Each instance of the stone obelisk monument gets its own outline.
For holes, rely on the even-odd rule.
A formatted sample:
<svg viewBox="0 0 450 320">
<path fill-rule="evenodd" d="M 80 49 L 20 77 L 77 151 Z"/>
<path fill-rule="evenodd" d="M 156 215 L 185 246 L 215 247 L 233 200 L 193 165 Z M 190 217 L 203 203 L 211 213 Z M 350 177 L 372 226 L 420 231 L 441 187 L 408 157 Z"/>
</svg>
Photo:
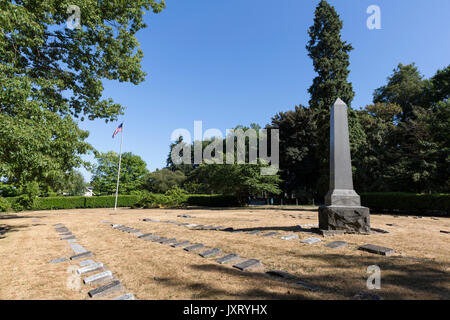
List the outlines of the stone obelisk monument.
<svg viewBox="0 0 450 320">
<path fill-rule="evenodd" d="M 359 233 L 366 234 L 370 233 L 370 220 L 369 209 L 361 206 L 360 197 L 353 188 L 350 148 L 348 125 L 347 106 L 339 97 L 331 109 L 330 115 L 330 189 L 325 198 L 325 206 L 319 207 L 319 228 L 324 233 Z"/>
</svg>

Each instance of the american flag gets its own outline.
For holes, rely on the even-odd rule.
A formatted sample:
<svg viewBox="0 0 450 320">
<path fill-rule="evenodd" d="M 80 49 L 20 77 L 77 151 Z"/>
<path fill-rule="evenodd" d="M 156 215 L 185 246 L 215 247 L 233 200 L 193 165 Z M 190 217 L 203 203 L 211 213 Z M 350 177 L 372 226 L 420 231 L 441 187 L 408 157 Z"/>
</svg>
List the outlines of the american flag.
<svg viewBox="0 0 450 320">
<path fill-rule="evenodd" d="M 123 129 L 123 123 L 121 123 L 116 129 L 112 136 L 112 138 L 114 138 L 116 134 L 122 131 Z"/>
</svg>

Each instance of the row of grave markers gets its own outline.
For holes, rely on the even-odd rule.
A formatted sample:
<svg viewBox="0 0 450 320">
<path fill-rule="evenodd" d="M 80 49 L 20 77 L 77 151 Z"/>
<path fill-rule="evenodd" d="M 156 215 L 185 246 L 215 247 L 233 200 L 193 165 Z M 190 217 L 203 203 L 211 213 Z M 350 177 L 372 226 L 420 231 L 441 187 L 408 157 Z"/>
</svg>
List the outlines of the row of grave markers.
<svg viewBox="0 0 450 320">
<path fill-rule="evenodd" d="M 211 225 L 205 226 L 192 223 L 178 223 L 178 222 L 169 220 L 165 221 L 161 221 L 157 219 L 146 218 L 142 221 L 149 222 L 158 222 L 174 224 L 180 226 L 184 226 L 194 230 L 211 230 L 235 233 L 241 233 L 245 231 L 241 230 L 235 230 L 232 228 L 227 228 L 220 226 L 215 227 Z M 366 244 L 358 247 L 359 250 L 381 255 L 388 256 L 392 255 L 396 252 L 393 249 L 371 244 Z M 299 231 L 304 232 L 313 233 L 312 230 L 318 229 L 318 225 L 309 224 L 305 225 L 298 225 Z M 344 241 L 335 241 L 324 245 L 329 248 L 341 248 L 349 245 Z M 315 237 L 300 240 L 301 243 L 312 245 L 323 241 Z M 280 236 L 280 239 L 285 240 L 294 240 L 300 237 L 296 234 L 288 234 L 290 235 Z M 278 236 L 279 232 L 269 232 L 261 235 L 263 237 L 269 237 Z M 246 232 L 246 234 L 253 235 L 259 235 L 262 233 L 259 229 Z M 380 233 L 388 233 L 390 232 L 380 229 L 373 228 L 373 231 Z M 308 227 L 312 228 L 311 230 L 305 229 Z"/>
<path fill-rule="evenodd" d="M 88 292 L 88 296 L 91 298 L 99 298 L 106 297 L 123 290 L 124 289 L 120 281 L 115 278 L 110 270 L 107 270 L 104 264 L 100 262 L 95 262 L 92 260 L 83 260 L 79 262 L 80 269 L 79 267 L 76 271 L 77 275 L 81 276 L 84 275 L 89 275 L 83 279 L 83 284 L 88 285 L 105 284 L 99 287 L 93 289 Z M 92 252 L 87 250 L 81 245 L 76 242 L 76 238 L 64 224 L 59 223 L 54 225 L 56 231 L 61 236 L 60 240 L 66 240 L 75 254 L 69 258 L 72 261 L 88 258 L 93 256 Z M 135 300 L 134 294 L 127 293 L 114 298 L 111 300 Z M 67 261 L 65 257 L 51 260 L 50 263 L 59 263 Z M 98 273 L 90 275 L 87 274 L 98 271 Z"/>
</svg>

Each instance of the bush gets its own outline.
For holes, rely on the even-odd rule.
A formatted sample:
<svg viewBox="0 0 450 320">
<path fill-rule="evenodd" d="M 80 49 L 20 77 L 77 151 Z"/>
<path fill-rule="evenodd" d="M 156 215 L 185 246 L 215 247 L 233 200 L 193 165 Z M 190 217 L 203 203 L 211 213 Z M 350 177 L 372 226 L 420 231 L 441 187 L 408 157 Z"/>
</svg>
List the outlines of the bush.
<svg viewBox="0 0 450 320">
<path fill-rule="evenodd" d="M 361 193 L 361 201 L 362 205 L 368 207 L 372 210 L 379 211 L 395 211 L 393 210 L 407 211 L 413 213 L 418 213 L 425 215 L 433 211 L 445 211 L 448 215 L 450 212 L 450 194 L 418 194 L 394 192 L 389 192 L 385 193 Z"/>
<path fill-rule="evenodd" d="M 8 212 L 11 208 L 11 203 L 9 201 L 2 197 L 0 197 L 0 212 Z"/>
<path fill-rule="evenodd" d="M 45 197 L 35 198 L 33 206 L 31 209 L 36 210 L 70 209 L 85 208 L 114 208 L 115 196 L 101 196 L 95 197 L 73 196 L 66 197 L 60 196 L 58 197 Z M 128 207 L 136 203 L 138 196 L 132 195 L 119 195 L 118 200 L 118 207 Z M 23 196 L 10 198 L 5 198 L 10 204 L 14 211 L 21 211 L 28 208 L 28 207 L 23 206 Z"/>
<path fill-rule="evenodd" d="M 219 195 L 190 195 L 187 199 L 187 204 L 193 206 L 216 207 L 235 207 L 240 206 L 238 200 L 235 196 Z"/>
<path fill-rule="evenodd" d="M 155 194 L 149 192 L 145 192 L 139 195 L 137 200 L 132 206 L 132 208 L 158 208 L 164 205 L 165 201 L 166 202 L 163 195 Z"/>
</svg>

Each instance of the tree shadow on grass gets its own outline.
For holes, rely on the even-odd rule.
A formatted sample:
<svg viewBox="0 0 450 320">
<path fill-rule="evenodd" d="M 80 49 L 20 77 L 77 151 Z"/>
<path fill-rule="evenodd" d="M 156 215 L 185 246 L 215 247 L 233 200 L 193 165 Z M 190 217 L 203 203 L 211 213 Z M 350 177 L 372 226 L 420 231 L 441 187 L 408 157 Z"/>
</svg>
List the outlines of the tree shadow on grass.
<svg viewBox="0 0 450 320">
<path fill-rule="evenodd" d="M 235 292 L 229 292 L 221 288 L 220 289 L 221 278 L 221 274 L 226 274 L 242 278 L 255 278 L 261 280 L 270 280 L 271 278 L 263 273 L 249 272 L 243 272 L 226 267 L 207 264 L 200 265 L 192 265 L 193 272 L 216 272 L 220 274 L 217 277 L 217 286 L 212 286 L 212 285 L 199 282 L 184 282 L 176 281 L 170 278 L 157 279 L 165 285 L 177 288 L 177 291 L 189 290 L 198 291 L 192 295 L 191 299 L 213 299 L 225 296 L 238 299 L 260 299 L 283 300 L 300 300 L 311 299 L 302 293 L 294 292 L 302 288 L 296 288 L 286 285 L 286 294 L 259 289 L 246 289 Z"/>
<path fill-rule="evenodd" d="M 46 217 L 44 216 L 25 216 L 14 214 L 0 214 L 0 220 L 20 219 L 41 219 Z"/>
<path fill-rule="evenodd" d="M 17 232 L 23 229 L 31 227 L 29 225 L 25 225 L 11 226 L 4 224 L 0 224 L 0 240 L 6 238 L 6 235 L 9 233 L 13 232 Z"/>
<path fill-rule="evenodd" d="M 330 269 L 331 277 L 314 277 L 308 276 L 307 279 L 318 286 L 328 286 L 334 282 L 347 281 L 347 287 L 340 289 L 343 295 L 350 297 L 362 289 L 361 284 L 365 287 L 366 281 L 370 274 L 367 274 L 366 278 L 361 278 L 361 282 L 357 281 L 350 283 L 345 278 L 345 274 L 348 274 L 348 269 L 362 270 L 366 272 L 368 266 L 375 265 L 380 267 L 381 273 L 381 286 L 393 286 L 399 289 L 406 289 L 412 291 L 420 298 L 421 296 L 425 297 L 431 293 L 437 295 L 441 299 L 450 299 L 450 274 L 444 270 L 449 268 L 448 264 L 441 263 L 427 259 L 418 259 L 407 257 L 395 256 L 391 257 L 375 256 L 345 256 L 338 254 L 308 254 L 301 255 L 301 259 L 308 259 L 320 261 L 321 269 L 326 268 Z M 383 292 L 384 299 L 405 299 L 404 295 L 396 290 Z"/>
</svg>

